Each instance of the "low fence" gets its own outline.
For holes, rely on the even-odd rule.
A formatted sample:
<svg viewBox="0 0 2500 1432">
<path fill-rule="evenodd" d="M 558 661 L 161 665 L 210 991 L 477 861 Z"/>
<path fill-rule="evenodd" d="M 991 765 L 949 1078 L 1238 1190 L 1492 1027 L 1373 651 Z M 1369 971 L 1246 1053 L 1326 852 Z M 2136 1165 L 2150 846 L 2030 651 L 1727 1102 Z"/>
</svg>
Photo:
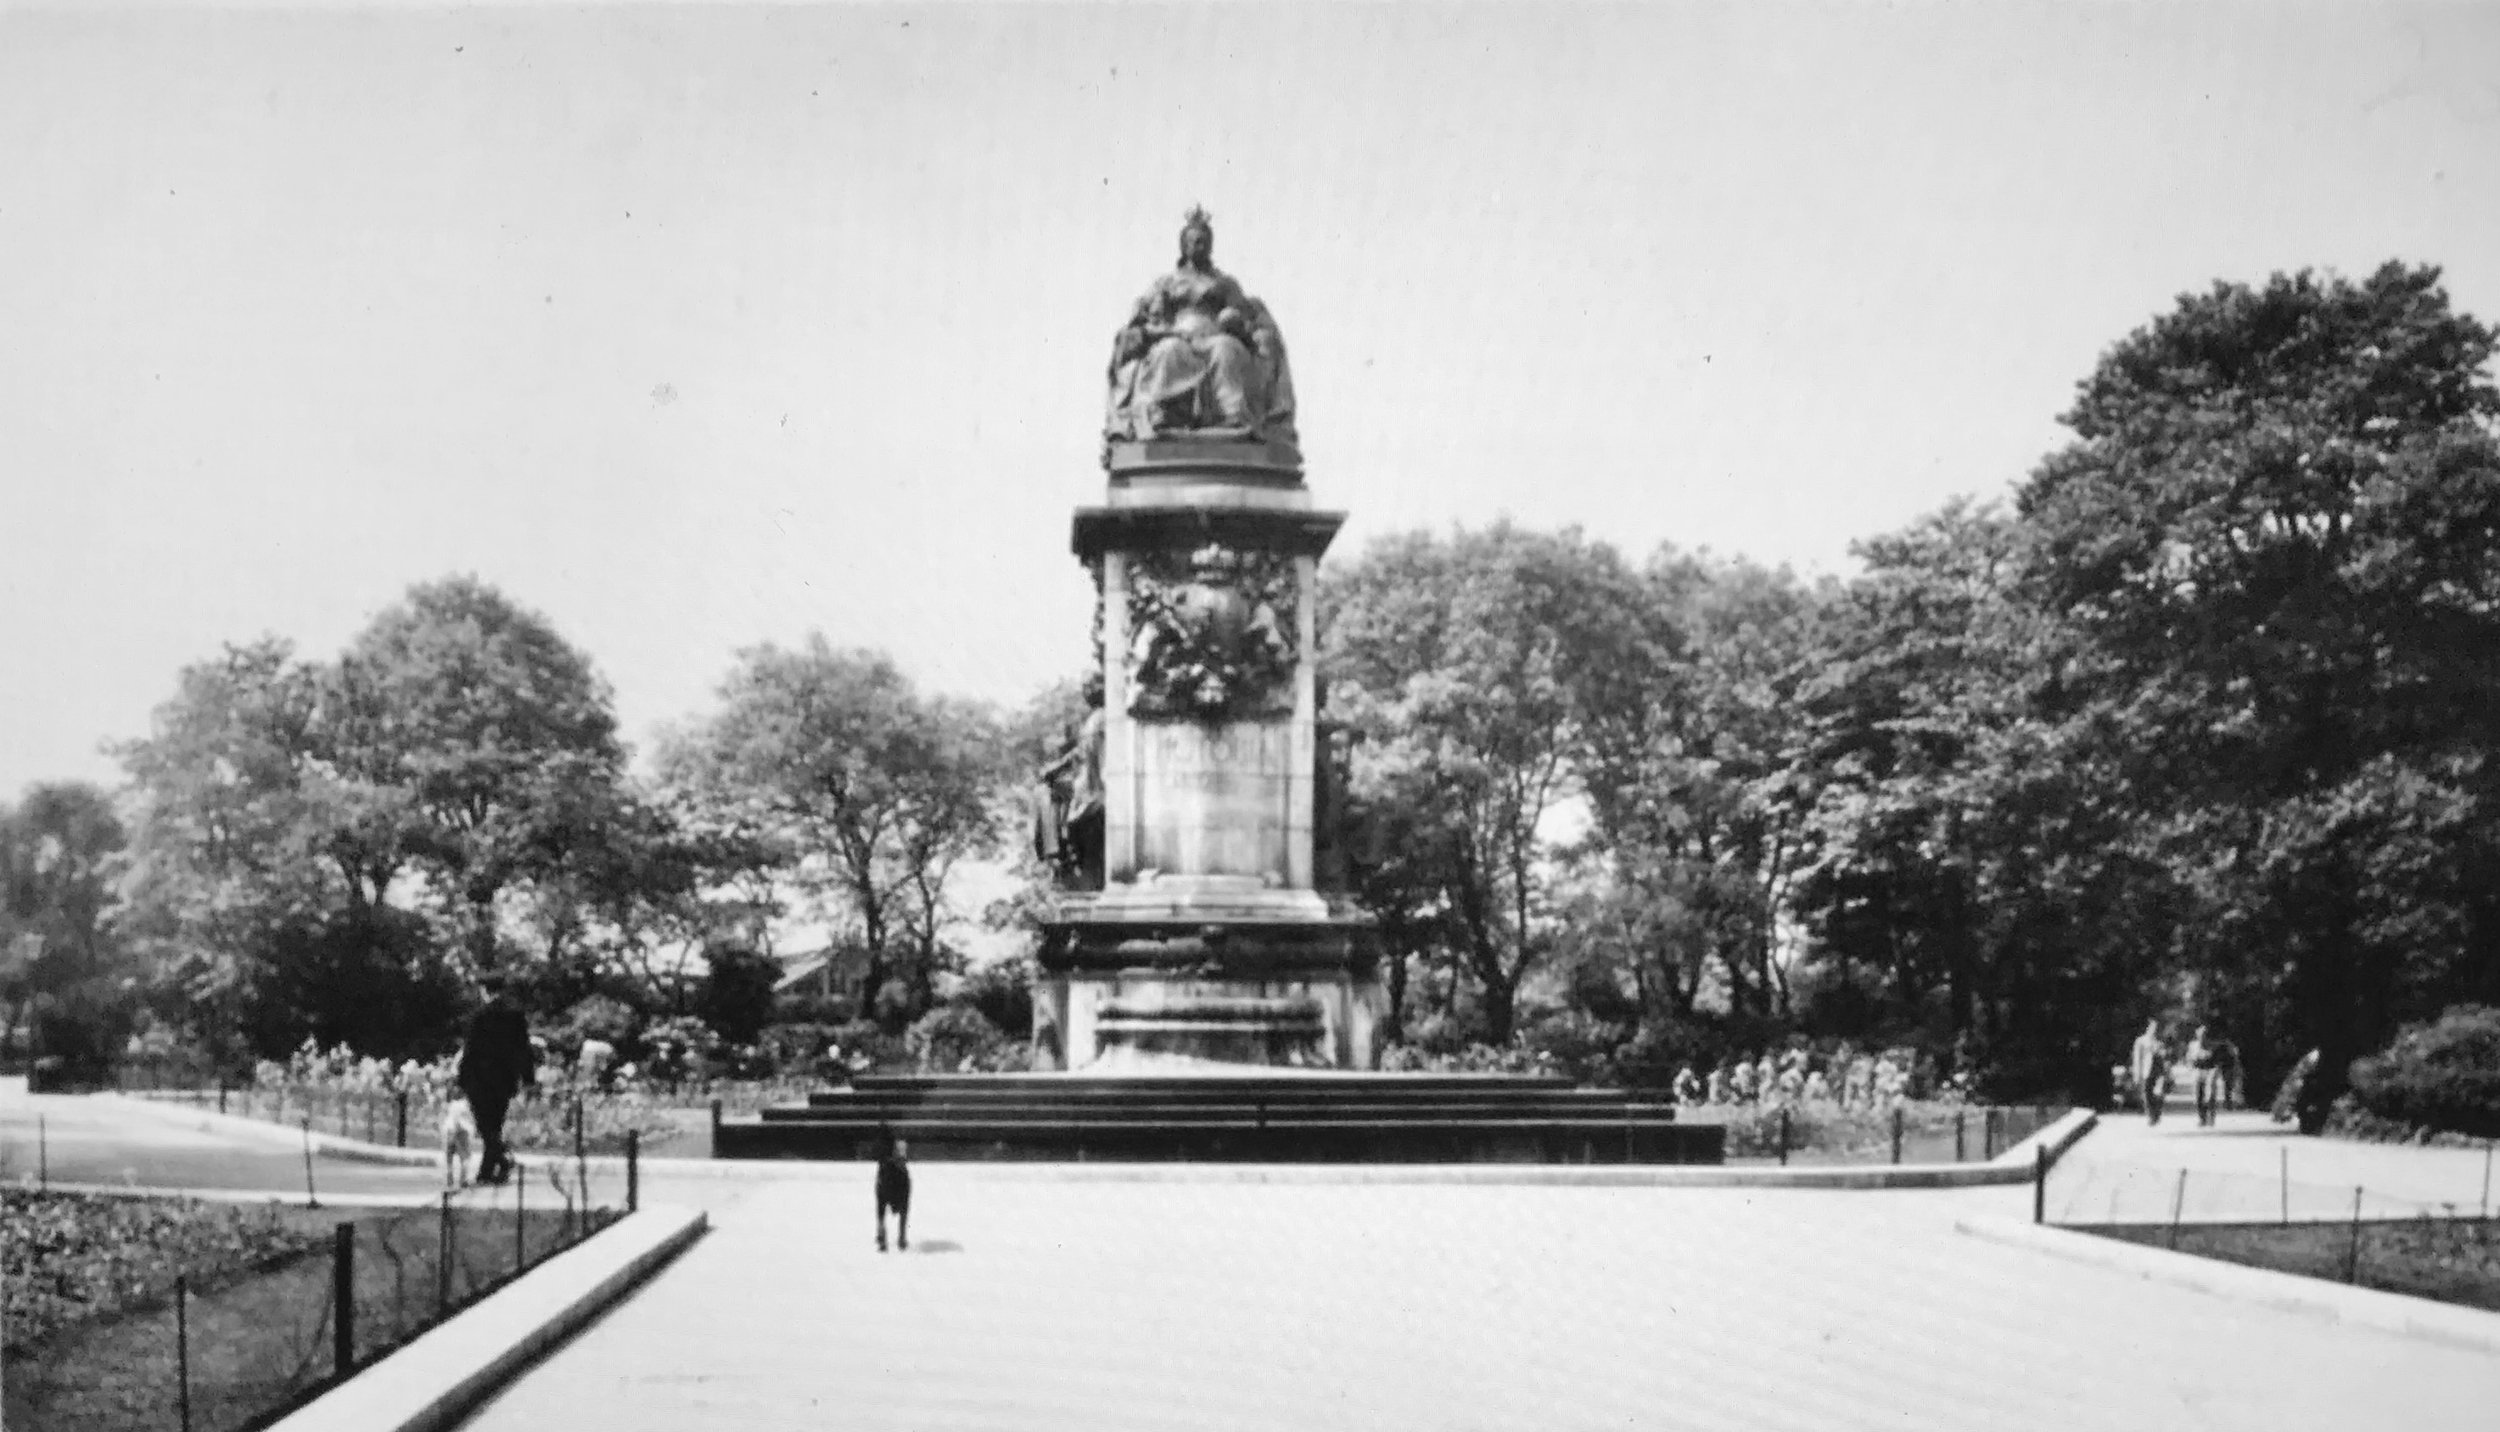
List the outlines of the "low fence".
<svg viewBox="0 0 2500 1432">
<path fill-rule="evenodd" d="M 2044 1196 L 2044 1221 L 2071 1226 L 2168 1226 L 2216 1223 L 2274 1224 L 2435 1219 L 2486 1219 L 2494 1215 L 2494 1173 L 2500 1170 L 2500 1154 L 2489 1148 L 2419 1161 L 2378 1186 L 2327 1181 L 2304 1173 L 2291 1147 L 2279 1147 L 2272 1175 L 2228 1172 L 2215 1169 L 2069 1161 L 2052 1170 Z"/>
<path fill-rule="evenodd" d="M 2192 1166 L 2169 1168 L 2077 1161 L 2047 1165 L 2035 1197 L 2035 1220 L 2087 1233 L 2294 1274 L 2500 1310 L 2500 1206 L 2495 1206 L 2494 1173 L 2500 1157 L 2492 1147 L 2409 1161 L 2387 1172 L 2379 1187 L 2301 1176 L 2301 1151 L 2278 1145 L 2273 1175 Z"/>
<path fill-rule="evenodd" d="M 2067 1113 L 2065 1105 L 2039 1104 L 2017 1106 L 1898 1102 L 1870 1107 L 1803 1100 L 1790 1105 L 1686 1105 L 1678 1108 L 1679 1122 L 1724 1124 L 1728 1130 L 1727 1154 L 1731 1160 L 1771 1160 L 1783 1165 L 1953 1164 L 1991 1161 Z"/>
<path fill-rule="evenodd" d="M 802 1080 L 610 1087 L 564 1081 L 544 1082 L 510 1107 L 505 1135 L 515 1148 L 570 1152 L 578 1139 L 591 1154 L 621 1155 L 630 1137 L 645 1143 L 704 1124 L 680 1117 L 716 1107 L 728 1115 L 747 1115 L 774 1104 L 801 1103 L 822 1084 Z M 396 1089 L 293 1083 L 266 1085 L 209 1083 L 186 1086 L 133 1084 L 122 1090 L 130 1096 L 188 1106 L 377 1144 L 417 1148 L 437 1147 L 445 1092 L 420 1085 Z"/>
<path fill-rule="evenodd" d="M 414 1208 L 232 1210 L 234 1218 L 286 1220 L 288 1251 L 247 1264 L 184 1268 L 96 1313 L 6 1348 L 5 1424 L 64 1432 L 247 1432 L 275 1420 L 556 1254 L 575 1246 L 629 1210 L 638 1198 L 638 1166 L 532 1158 L 508 1185 L 455 1190 Z"/>
</svg>

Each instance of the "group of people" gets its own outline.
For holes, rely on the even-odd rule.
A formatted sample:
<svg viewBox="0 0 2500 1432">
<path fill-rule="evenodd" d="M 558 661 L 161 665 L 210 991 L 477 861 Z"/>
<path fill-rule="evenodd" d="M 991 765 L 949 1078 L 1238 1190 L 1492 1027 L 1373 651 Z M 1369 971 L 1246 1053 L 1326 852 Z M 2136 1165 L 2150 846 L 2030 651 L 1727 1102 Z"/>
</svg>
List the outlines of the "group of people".
<svg viewBox="0 0 2500 1432">
<path fill-rule="evenodd" d="M 2111 1070 L 2118 1100 L 2138 1102 L 2149 1124 L 2159 1124 L 2168 1098 L 2182 1074 L 2190 1081 L 2198 1125 L 2214 1125 L 2222 1109 L 2236 1105 L 2242 1097 L 2240 1059 L 2232 1042 L 2203 1023 L 2196 1026 L 2185 1047 L 2174 1052 L 2158 1017 L 2151 1019 L 2131 1047 L 2128 1063 Z"/>
<path fill-rule="evenodd" d="M 1723 1105 L 1825 1103 L 1844 1108 L 1873 1108 L 1897 1102 L 1908 1096 L 1910 1077 L 1908 1066 L 1890 1053 L 1872 1055 L 1847 1049 L 1828 1057 L 1793 1048 L 1777 1055 L 1767 1051 L 1757 1059 L 1731 1058 L 1702 1075 L 1688 1065 L 1679 1070 L 1672 1085 L 1675 1101 L 1684 1105 Z"/>
</svg>

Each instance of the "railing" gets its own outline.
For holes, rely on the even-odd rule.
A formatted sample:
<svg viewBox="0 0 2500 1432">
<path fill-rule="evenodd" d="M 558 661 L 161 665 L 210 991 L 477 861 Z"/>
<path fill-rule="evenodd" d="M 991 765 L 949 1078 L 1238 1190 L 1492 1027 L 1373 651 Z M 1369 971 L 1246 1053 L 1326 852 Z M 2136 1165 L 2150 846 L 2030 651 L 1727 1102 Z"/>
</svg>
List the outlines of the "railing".
<svg viewBox="0 0 2500 1432">
<path fill-rule="evenodd" d="M 2278 1145 L 2273 1175 L 2196 1166 L 2169 1168 L 2079 1160 L 2049 1166 L 2035 1200 L 2035 1220 L 2098 1235 L 2279 1271 L 2500 1309 L 2500 1205 L 2494 1204 L 2495 1149 L 2445 1151 L 2374 1170 L 2380 1182 L 2345 1183 L 2306 1175 L 2306 1151 Z M 2328 1144 L 2333 1153 L 2318 1162 L 2354 1163 Z"/>
<path fill-rule="evenodd" d="M 638 1159 L 621 1164 L 534 1157 L 506 1185 L 449 1191 L 418 1206 L 389 1208 L 241 1207 L 12 1190 L 12 1217 L 88 1218 L 104 1240 L 135 1204 L 173 1205 L 210 1228 L 195 1250 L 85 1316 L 11 1327 L 5 1379 L 7 1425 L 99 1432 L 146 1429 L 216 1432 L 260 1426 L 317 1395 L 613 1221 L 637 1201 Z M 42 1248 L 20 1249 L 12 1238 L 11 1281 L 45 1278 Z M 264 1250 L 242 1262 L 213 1255 L 236 1245 Z"/>
<path fill-rule="evenodd" d="M 2063 1104 L 1985 1105 L 1901 1101 L 1849 1108 L 1823 1100 L 1790 1103 L 1683 1105 L 1677 1110 L 1680 1122 L 1726 1124 L 1729 1158 L 1826 1165 L 1985 1163 L 2003 1154 L 2068 1112 Z"/>
</svg>

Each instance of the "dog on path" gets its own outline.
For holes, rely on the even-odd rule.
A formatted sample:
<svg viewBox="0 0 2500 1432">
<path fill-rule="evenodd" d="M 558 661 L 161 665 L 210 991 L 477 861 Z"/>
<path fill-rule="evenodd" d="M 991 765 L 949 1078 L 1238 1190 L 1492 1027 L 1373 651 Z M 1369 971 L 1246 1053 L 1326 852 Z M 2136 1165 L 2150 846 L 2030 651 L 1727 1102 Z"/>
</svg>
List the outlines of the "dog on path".
<svg viewBox="0 0 2500 1432">
<path fill-rule="evenodd" d="M 895 1213 L 899 1247 L 909 1251 L 908 1221 L 911 1192 L 911 1178 L 907 1162 L 908 1146 L 906 1142 L 892 1137 L 889 1132 L 881 1141 L 876 1179 L 877 1219 L 877 1246 L 881 1253 L 887 1249 L 885 1222 L 889 1208 Z"/>
<path fill-rule="evenodd" d="M 446 1100 L 440 1118 L 440 1136 L 446 1188 L 464 1189 L 470 1186 L 472 1179 L 472 1160 L 480 1140 L 474 1115 L 466 1099 L 456 1093 Z"/>
</svg>

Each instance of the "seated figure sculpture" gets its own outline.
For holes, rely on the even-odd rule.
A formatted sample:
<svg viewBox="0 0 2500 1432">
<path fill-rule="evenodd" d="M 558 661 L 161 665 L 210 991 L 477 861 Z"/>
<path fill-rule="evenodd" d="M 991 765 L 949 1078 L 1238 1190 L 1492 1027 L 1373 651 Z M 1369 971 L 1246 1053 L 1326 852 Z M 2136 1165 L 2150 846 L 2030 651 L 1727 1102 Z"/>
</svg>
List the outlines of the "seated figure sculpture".
<svg viewBox="0 0 2500 1432">
<path fill-rule="evenodd" d="M 1292 386 L 1281 334 L 1266 308 L 1212 263 L 1212 222 L 1202 209 L 1193 208 L 1184 219 L 1178 263 L 1139 299 L 1129 320 L 1116 337 L 1108 374 L 1106 441 L 1139 441 L 1168 438 L 1269 442 L 1292 452 L 1297 447 Z"/>
</svg>

